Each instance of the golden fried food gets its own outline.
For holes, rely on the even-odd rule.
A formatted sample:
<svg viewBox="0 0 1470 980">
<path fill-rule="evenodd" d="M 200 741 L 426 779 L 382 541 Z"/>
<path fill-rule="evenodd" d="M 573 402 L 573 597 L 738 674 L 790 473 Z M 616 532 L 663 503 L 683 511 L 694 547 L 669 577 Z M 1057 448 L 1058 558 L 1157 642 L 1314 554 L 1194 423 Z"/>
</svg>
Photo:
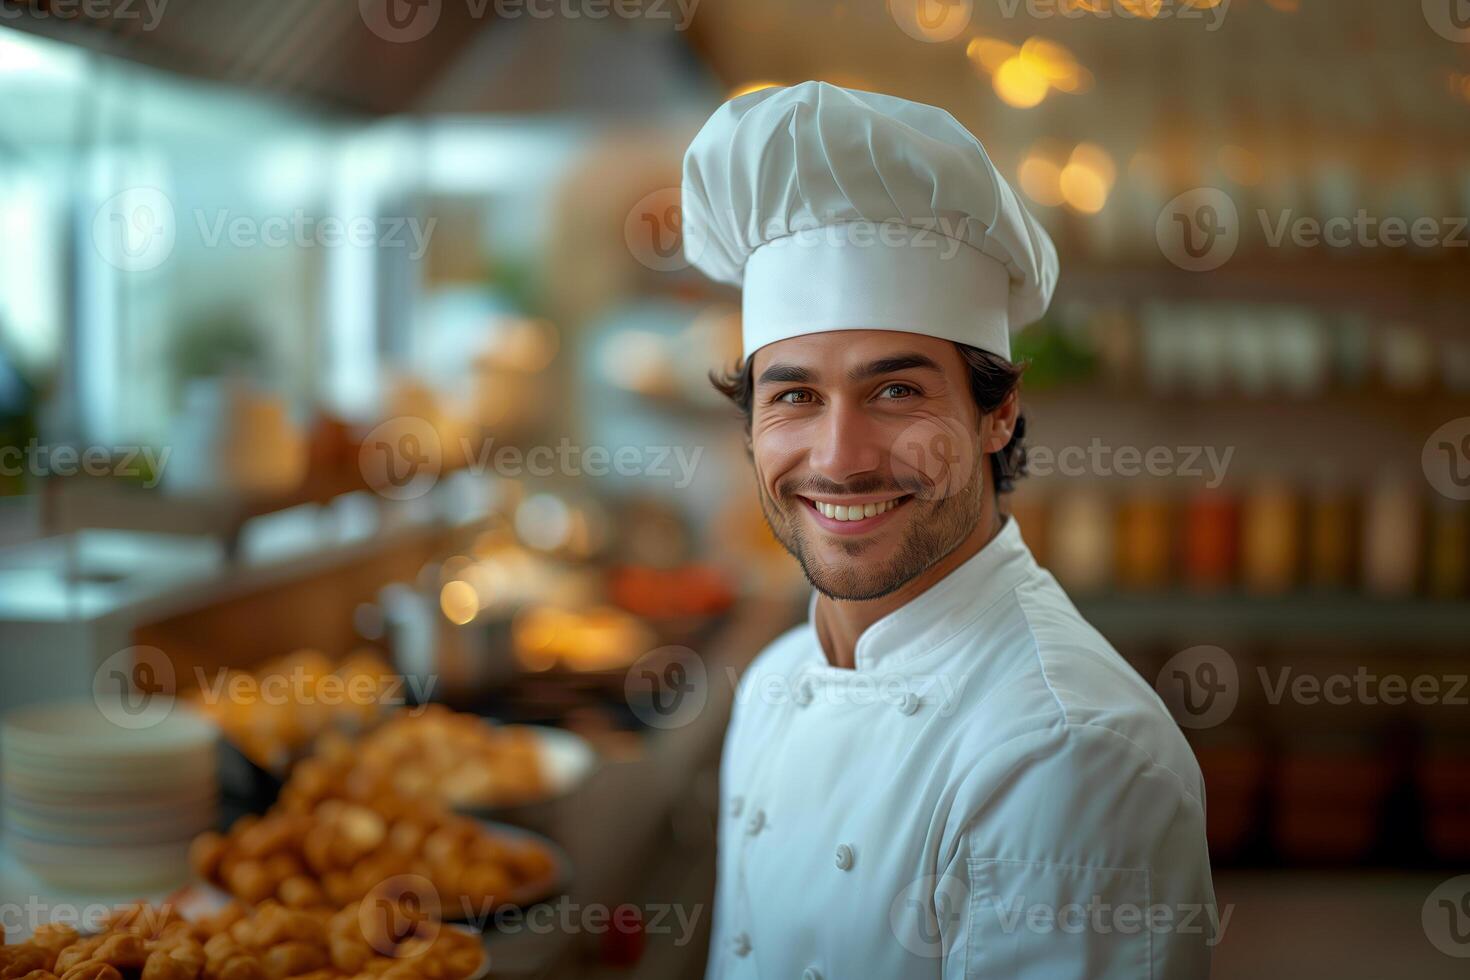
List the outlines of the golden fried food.
<svg viewBox="0 0 1470 980">
<path fill-rule="evenodd" d="M 475 715 L 458 713 L 437 704 L 399 713 L 354 746 L 351 752 L 341 752 L 339 743 L 326 741 L 319 753 L 359 794 L 390 792 L 407 799 L 430 799 L 454 807 L 495 807 L 527 803 L 543 797 L 547 790 L 538 743 L 531 730 L 521 726 L 496 726 Z"/>
<path fill-rule="evenodd" d="M 241 818 L 226 835 L 203 834 L 190 851 L 196 873 L 250 906 L 273 900 L 290 910 L 337 909 L 363 898 L 385 881 L 406 877 L 420 879 L 437 902 L 454 913 L 487 914 L 507 902 L 528 885 L 544 882 L 556 871 L 551 855 L 538 843 L 499 837 L 472 819 L 458 815 L 432 799 L 408 797 L 353 768 L 352 752 L 330 747 L 298 765 L 271 810 L 259 818 Z"/>
<path fill-rule="evenodd" d="M 379 720 L 389 708 L 389 702 L 402 698 L 401 682 L 393 670 L 377 653 L 367 650 L 356 652 L 335 665 L 319 651 L 303 650 L 265 664 L 253 672 L 232 671 L 193 692 L 195 707 L 216 721 L 228 738 L 252 761 L 271 772 L 284 772 L 293 760 L 309 750 L 313 741 L 326 731 L 358 732 Z"/>
<path fill-rule="evenodd" d="M 82 937 L 67 926 L 42 926 L 28 943 L 0 946 L 0 972 L 6 980 L 344 980 L 348 978 L 397 977 L 403 980 L 465 980 L 480 970 L 485 958 L 478 936 L 449 928 L 405 905 L 387 918 L 366 914 L 358 903 L 337 911 L 293 909 L 270 899 L 251 910 L 235 902 L 216 914 L 188 923 L 173 910 L 140 903 L 122 908 L 107 920 L 101 935 Z M 371 938 L 366 930 L 382 920 L 397 924 L 385 934 L 374 928 Z"/>
</svg>

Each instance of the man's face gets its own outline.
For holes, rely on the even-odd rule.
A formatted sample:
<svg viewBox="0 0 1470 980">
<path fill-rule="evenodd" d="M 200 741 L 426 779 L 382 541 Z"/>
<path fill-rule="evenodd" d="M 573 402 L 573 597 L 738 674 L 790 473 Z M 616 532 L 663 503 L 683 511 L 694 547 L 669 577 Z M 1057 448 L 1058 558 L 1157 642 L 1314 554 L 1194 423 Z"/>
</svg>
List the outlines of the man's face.
<svg viewBox="0 0 1470 980">
<path fill-rule="evenodd" d="M 834 599 L 868 600 L 892 593 L 958 546 L 981 521 L 986 493 L 985 453 L 996 451 L 1008 441 L 1013 410 L 982 417 L 969 389 L 968 370 L 955 344 L 936 338 L 892 331 L 849 330 L 799 336 L 768 345 L 754 353 L 751 441 L 763 511 L 776 537 L 799 560 L 813 586 Z"/>
</svg>

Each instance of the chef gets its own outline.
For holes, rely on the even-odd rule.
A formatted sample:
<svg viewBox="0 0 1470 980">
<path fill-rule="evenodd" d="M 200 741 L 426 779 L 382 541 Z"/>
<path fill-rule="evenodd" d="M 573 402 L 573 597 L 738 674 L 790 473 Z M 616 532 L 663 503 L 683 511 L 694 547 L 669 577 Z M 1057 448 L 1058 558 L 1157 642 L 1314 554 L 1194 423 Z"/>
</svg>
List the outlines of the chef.
<svg viewBox="0 0 1470 980">
<path fill-rule="evenodd" d="M 769 646 L 741 679 L 722 761 L 718 875 L 708 976 L 841 980 L 942 977 L 993 980 L 1204 980 L 1219 933 L 1205 839 L 1204 786 L 1193 754 L 1155 693 L 1080 615 L 1050 574 L 1038 566 L 1000 501 L 1024 471 L 1023 426 L 1008 336 L 1046 311 L 1057 275 L 1056 250 L 973 136 L 942 110 L 892 97 L 812 82 L 742 95 L 719 108 L 687 149 L 681 189 L 686 256 L 711 278 L 742 286 L 744 359 L 716 384 L 741 408 L 766 521 L 814 586 L 808 620 Z"/>
</svg>

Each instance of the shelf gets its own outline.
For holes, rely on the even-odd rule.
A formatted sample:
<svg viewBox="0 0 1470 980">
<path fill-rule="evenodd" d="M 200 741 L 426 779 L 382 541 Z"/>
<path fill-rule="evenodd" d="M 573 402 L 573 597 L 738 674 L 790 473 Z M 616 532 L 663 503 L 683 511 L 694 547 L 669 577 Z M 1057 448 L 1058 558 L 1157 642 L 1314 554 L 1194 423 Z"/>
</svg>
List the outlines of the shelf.
<svg viewBox="0 0 1470 980">
<path fill-rule="evenodd" d="M 1352 643 L 1386 643 L 1406 652 L 1421 646 L 1447 646 L 1463 648 L 1470 637 L 1470 600 L 1378 599 L 1354 595 L 1256 597 L 1237 595 L 1203 596 L 1184 594 L 1147 595 L 1073 596 L 1081 614 L 1110 640 L 1128 643 L 1168 643 L 1190 645 L 1218 642 L 1222 639 L 1276 642 L 1299 640 L 1337 640 Z"/>
</svg>

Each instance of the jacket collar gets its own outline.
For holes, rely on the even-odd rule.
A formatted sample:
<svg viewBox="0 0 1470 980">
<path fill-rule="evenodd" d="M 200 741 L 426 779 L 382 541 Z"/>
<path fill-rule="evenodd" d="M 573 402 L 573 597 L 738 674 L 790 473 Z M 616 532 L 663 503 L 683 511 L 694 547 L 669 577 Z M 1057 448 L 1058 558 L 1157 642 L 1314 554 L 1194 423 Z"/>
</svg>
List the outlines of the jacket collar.
<svg viewBox="0 0 1470 980">
<path fill-rule="evenodd" d="M 922 669 L 931 669 L 958 650 L 973 649 L 973 645 L 950 643 L 974 624 L 999 600 L 1037 567 L 1013 517 L 1006 516 L 1001 530 L 976 554 L 917 597 L 871 625 L 857 640 L 854 672 L 827 664 L 814 621 L 818 595 L 814 590 L 808 608 L 807 629 L 819 672 L 831 676 L 868 672 L 875 673 L 900 672 L 918 667 L 917 661 L 923 660 Z"/>
</svg>

